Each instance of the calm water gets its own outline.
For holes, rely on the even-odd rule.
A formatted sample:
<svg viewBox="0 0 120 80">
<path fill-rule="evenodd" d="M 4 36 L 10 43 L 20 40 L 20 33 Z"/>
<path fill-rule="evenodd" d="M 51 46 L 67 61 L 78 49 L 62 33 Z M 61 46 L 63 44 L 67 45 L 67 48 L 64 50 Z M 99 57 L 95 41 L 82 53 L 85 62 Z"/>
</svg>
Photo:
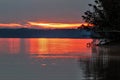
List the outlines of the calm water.
<svg viewBox="0 0 120 80">
<path fill-rule="evenodd" d="M 92 39 L 69 39 L 49 38 L 31 38 L 27 39 L 13 38 L 0 38 L 0 80 L 114 80 L 120 80 L 120 52 L 119 45 L 111 46 L 98 47 L 92 46 L 87 46 L 86 44 L 92 41 Z"/>
</svg>

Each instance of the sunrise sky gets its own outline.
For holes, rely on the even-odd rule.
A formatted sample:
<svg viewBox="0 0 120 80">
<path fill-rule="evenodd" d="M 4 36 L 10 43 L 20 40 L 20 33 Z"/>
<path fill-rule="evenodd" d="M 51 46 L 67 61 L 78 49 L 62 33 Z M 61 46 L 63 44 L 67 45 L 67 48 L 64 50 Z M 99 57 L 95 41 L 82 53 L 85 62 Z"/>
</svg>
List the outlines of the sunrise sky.
<svg viewBox="0 0 120 80">
<path fill-rule="evenodd" d="M 83 22 L 82 18 L 81 20 L 81 14 L 82 16 L 84 11 L 89 10 L 88 4 L 93 2 L 93 0 L 0 0 L 0 27 L 4 28 L 5 27 L 15 28 L 22 27 L 28 27 L 35 26 L 41 28 L 72 28 L 80 26 Z"/>
</svg>

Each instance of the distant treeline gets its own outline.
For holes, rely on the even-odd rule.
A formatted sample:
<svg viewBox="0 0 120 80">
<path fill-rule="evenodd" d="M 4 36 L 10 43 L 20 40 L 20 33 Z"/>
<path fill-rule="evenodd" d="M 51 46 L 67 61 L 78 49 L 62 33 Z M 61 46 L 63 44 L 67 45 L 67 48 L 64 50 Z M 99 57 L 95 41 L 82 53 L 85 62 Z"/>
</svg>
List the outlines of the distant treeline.
<svg viewBox="0 0 120 80">
<path fill-rule="evenodd" d="M 22 28 L 18 29 L 0 29 L 0 37 L 7 38 L 37 38 L 41 37 L 45 38 L 43 37 L 48 38 L 90 38 L 91 36 L 91 31 L 89 31 L 82 29 L 55 29 L 51 30 L 41 29 L 33 29 Z"/>
</svg>

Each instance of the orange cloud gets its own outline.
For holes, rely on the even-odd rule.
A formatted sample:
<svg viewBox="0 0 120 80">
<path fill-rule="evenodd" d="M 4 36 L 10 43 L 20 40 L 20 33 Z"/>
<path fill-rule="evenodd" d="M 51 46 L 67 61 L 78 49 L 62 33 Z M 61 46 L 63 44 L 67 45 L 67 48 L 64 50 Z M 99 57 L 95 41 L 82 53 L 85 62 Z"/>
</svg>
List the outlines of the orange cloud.
<svg viewBox="0 0 120 80">
<path fill-rule="evenodd" d="M 0 23 L 0 27 L 5 27 L 16 28 L 14 27 L 18 28 L 16 27 L 22 27 L 22 25 L 21 24 L 13 23 Z"/>
<path fill-rule="evenodd" d="M 44 29 L 73 29 L 71 28 L 75 29 L 81 26 L 82 25 L 88 26 L 87 25 L 89 24 L 87 23 L 55 23 L 45 22 L 47 23 L 43 22 L 26 22 L 25 24 L 13 23 L 0 23 L 0 28 L 36 28 L 41 29 L 39 28 Z"/>
<path fill-rule="evenodd" d="M 66 29 L 71 28 L 76 28 L 82 25 L 82 23 L 48 23 L 34 22 L 29 22 L 27 23 L 31 26 L 35 26 L 43 28 L 57 29 L 63 29 L 68 28 Z"/>
</svg>

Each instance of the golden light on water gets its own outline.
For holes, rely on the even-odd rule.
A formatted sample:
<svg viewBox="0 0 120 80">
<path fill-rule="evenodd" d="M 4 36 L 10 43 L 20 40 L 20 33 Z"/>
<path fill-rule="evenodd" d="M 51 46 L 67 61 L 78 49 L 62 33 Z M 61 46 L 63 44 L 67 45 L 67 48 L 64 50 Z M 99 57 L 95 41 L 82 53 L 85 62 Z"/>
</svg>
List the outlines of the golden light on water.
<svg viewBox="0 0 120 80">
<path fill-rule="evenodd" d="M 45 38 L 42 38 L 38 39 L 30 39 L 29 42 L 30 43 L 29 46 L 29 50 L 28 54 L 29 53 L 34 56 L 31 57 L 42 58 L 79 58 L 77 57 L 81 58 L 79 57 L 83 58 L 87 58 L 91 56 L 91 49 L 86 46 L 87 43 L 93 41 L 90 39 L 63 39 L 55 38 L 57 39 L 51 38 L 47 39 Z"/>
</svg>

